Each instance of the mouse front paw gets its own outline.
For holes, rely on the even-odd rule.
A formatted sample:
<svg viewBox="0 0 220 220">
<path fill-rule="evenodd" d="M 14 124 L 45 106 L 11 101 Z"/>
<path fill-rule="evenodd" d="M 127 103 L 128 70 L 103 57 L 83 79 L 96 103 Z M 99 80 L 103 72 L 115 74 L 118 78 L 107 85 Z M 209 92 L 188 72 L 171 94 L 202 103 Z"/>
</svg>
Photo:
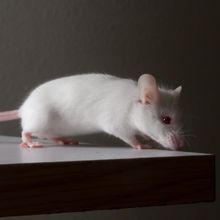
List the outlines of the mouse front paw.
<svg viewBox="0 0 220 220">
<path fill-rule="evenodd" d="M 140 143 L 138 143 L 131 146 L 133 147 L 133 148 L 138 150 L 145 149 L 152 149 L 152 147 L 148 145 Z"/>
<path fill-rule="evenodd" d="M 70 140 L 62 138 L 52 138 L 52 139 L 56 144 L 63 145 L 78 145 L 79 143 L 79 141 L 77 140 L 72 140 L 74 139 Z"/>
</svg>

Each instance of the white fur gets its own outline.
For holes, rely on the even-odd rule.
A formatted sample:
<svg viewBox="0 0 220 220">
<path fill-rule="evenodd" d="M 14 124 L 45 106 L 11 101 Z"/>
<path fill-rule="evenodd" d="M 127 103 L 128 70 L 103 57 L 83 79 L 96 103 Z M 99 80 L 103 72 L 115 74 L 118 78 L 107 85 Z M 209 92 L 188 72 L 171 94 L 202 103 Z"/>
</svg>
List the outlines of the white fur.
<svg viewBox="0 0 220 220">
<path fill-rule="evenodd" d="M 174 144 L 168 141 L 170 133 L 174 133 L 174 128 L 165 127 L 158 118 L 158 107 L 153 105 L 144 105 L 139 102 L 139 90 L 137 86 L 137 82 L 129 79 L 124 79 L 105 74 L 99 74 L 91 73 L 60 78 L 44 83 L 32 91 L 19 110 L 23 131 L 30 132 L 37 136 L 58 137 L 70 136 L 93 133 L 100 132 L 105 132 L 121 139 L 130 145 L 134 146 L 134 139 L 137 134 L 142 134 L 150 137 L 166 147 L 170 148 L 174 148 Z M 167 99 L 171 99 L 175 96 L 170 92 L 162 89 L 160 91 L 161 97 Z"/>
</svg>

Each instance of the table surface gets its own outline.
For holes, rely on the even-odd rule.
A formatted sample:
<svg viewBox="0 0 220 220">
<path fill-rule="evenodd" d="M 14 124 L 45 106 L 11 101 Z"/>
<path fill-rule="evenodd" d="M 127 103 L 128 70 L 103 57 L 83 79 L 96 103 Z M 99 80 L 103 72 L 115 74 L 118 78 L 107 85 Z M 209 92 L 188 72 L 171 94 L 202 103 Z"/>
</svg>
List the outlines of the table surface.
<svg viewBox="0 0 220 220">
<path fill-rule="evenodd" d="M 45 142 L 45 146 L 42 148 L 22 148 L 19 146 L 20 140 L 18 137 L 0 136 L 0 165 L 7 164 L 16 164 L 31 163 L 58 162 L 81 161 L 104 160 L 131 159 L 144 158 L 178 157 L 208 155 L 208 154 L 186 152 L 154 149 L 135 150 L 127 146 L 100 146 L 85 144 L 81 144 L 77 146 L 59 146 L 52 143 Z"/>
<path fill-rule="evenodd" d="M 213 201 L 215 197 L 215 160 L 214 155 L 206 154 L 185 152 L 154 149 L 136 150 L 128 146 L 98 146 L 86 144 L 81 144 L 77 146 L 58 146 L 46 141 L 44 148 L 22 148 L 19 146 L 20 138 L 14 137 L 0 136 L 0 216 L 8 216 L 41 214 L 56 213 L 119 208 L 137 207 L 157 205 L 162 205 Z"/>
</svg>

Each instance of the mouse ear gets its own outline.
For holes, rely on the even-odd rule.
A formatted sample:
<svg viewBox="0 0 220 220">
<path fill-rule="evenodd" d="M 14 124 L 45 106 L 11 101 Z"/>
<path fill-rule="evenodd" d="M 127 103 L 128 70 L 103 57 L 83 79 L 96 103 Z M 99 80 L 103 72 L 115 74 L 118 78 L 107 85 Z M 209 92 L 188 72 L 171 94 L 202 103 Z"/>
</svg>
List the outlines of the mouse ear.
<svg viewBox="0 0 220 220">
<path fill-rule="evenodd" d="M 155 79 L 152 75 L 148 74 L 144 74 L 140 76 L 138 80 L 138 84 L 140 100 L 142 104 L 152 104 L 157 102 L 159 94 L 158 93 L 158 89 L 157 84 Z"/>
<path fill-rule="evenodd" d="M 182 90 L 182 86 L 181 85 L 179 86 L 175 89 L 173 91 L 176 95 L 180 95 L 180 94 Z"/>
</svg>

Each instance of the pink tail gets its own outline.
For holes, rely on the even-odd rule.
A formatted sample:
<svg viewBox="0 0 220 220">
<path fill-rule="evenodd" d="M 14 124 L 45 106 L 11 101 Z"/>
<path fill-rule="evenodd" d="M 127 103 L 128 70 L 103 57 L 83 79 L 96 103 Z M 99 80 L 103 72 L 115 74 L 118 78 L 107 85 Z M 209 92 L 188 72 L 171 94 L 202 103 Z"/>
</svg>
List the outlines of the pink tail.
<svg viewBox="0 0 220 220">
<path fill-rule="evenodd" d="M 0 112 L 0 121 L 6 121 L 15 120 L 20 118 L 18 110 L 14 110 L 10 111 Z"/>
</svg>

